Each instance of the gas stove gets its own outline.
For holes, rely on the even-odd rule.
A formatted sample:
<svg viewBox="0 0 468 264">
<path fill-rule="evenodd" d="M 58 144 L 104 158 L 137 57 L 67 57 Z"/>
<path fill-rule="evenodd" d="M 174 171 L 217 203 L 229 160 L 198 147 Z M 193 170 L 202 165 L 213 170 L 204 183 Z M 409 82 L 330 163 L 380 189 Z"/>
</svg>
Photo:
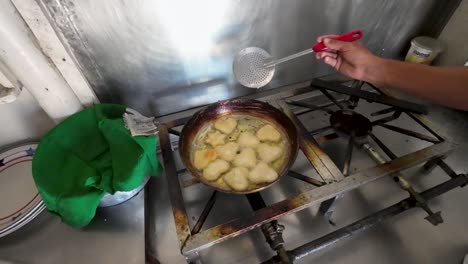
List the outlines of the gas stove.
<svg viewBox="0 0 468 264">
<path fill-rule="evenodd" d="M 220 193 L 203 185 L 189 175 L 180 161 L 177 149 L 177 139 L 184 124 L 198 108 L 160 118 L 160 150 L 162 155 L 167 185 L 176 231 L 172 236 L 177 236 L 181 253 L 188 263 L 204 262 L 201 253 L 213 246 L 249 232 L 262 237 L 271 250 L 271 257 L 260 260 L 264 263 L 293 263 L 311 254 L 377 225 L 391 217 L 418 207 L 426 212 L 425 219 L 432 225 L 443 223 L 443 214 L 428 205 L 428 201 L 468 182 L 466 175 L 455 172 L 443 161 L 457 146 L 426 120 L 427 110 L 425 106 L 388 96 L 384 92 L 370 84 L 352 80 L 342 81 L 327 81 L 316 79 L 309 82 L 257 93 L 246 97 L 267 102 L 283 111 L 295 124 L 299 137 L 300 153 L 294 165 L 283 179 L 267 190 L 247 195 L 236 195 Z M 382 178 L 392 178 L 394 184 L 407 194 L 404 199 L 344 226 L 333 219 L 337 201 L 347 198 L 347 193 Z M 288 225 L 282 224 L 282 219 L 290 215 L 315 209 L 315 217 L 322 217 L 332 226 L 341 226 L 333 231 L 320 237 L 311 237 L 301 245 L 289 245 L 283 234 L 288 231 Z M 447 174 L 446 181 L 422 191 L 416 191 L 411 182 L 401 171 L 419 166 L 423 174 L 437 166 Z M 147 234 L 146 241 L 147 262 L 157 262 L 154 246 L 158 238 Z M 391 147 L 399 144 L 414 145 L 409 152 L 399 153 Z M 147 197 L 155 196 L 158 188 L 151 183 L 146 187 Z M 154 230 L 157 223 L 154 219 L 146 219 L 146 229 Z M 145 208 L 158 208 L 153 199 L 146 199 Z M 388 139 L 388 133 L 398 133 L 397 141 Z M 403 125 L 412 122 L 411 130 Z M 359 156 L 359 162 L 353 160 L 353 156 Z M 144 217 L 158 217 L 148 213 Z"/>
</svg>

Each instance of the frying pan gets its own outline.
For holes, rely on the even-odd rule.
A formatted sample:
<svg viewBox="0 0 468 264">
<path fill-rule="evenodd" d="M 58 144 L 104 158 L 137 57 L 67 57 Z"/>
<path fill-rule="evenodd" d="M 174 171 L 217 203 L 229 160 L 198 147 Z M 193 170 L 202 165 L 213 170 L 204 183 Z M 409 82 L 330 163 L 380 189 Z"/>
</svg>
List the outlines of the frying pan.
<svg viewBox="0 0 468 264">
<path fill-rule="evenodd" d="M 268 188 L 286 174 L 289 168 L 293 163 L 297 155 L 298 147 L 297 136 L 297 132 L 295 127 L 291 120 L 281 111 L 266 103 L 260 101 L 248 99 L 233 99 L 218 102 L 210 105 L 194 114 L 190 120 L 185 125 L 181 133 L 179 143 L 179 147 L 181 158 L 188 171 L 197 179 L 203 183 L 219 191 L 230 193 L 243 194 L 256 192 Z M 286 160 L 278 173 L 279 177 L 272 182 L 247 191 L 238 191 L 221 189 L 203 178 L 200 171 L 196 169 L 192 162 L 191 155 L 193 151 L 194 143 L 199 133 L 205 129 L 207 125 L 224 116 L 233 114 L 240 115 L 248 115 L 272 124 L 280 131 L 286 144 Z"/>
</svg>

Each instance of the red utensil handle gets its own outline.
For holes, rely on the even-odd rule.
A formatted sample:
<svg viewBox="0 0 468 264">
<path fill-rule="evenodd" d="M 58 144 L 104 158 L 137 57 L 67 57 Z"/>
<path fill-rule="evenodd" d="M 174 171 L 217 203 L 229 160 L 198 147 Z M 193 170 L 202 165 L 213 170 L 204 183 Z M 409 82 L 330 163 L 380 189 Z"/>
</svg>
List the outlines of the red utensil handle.
<svg viewBox="0 0 468 264">
<path fill-rule="evenodd" d="M 349 32 L 334 38 L 332 39 L 334 39 L 347 42 L 352 42 L 362 38 L 363 34 L 361 30 L 356 30 Z M 316 44 L 311 48 L 315 51 L 313 52 L 318 52 L 327 50 L 327 47 L 323 44 L 325 43 L 321 42 Z"/>
</svg>

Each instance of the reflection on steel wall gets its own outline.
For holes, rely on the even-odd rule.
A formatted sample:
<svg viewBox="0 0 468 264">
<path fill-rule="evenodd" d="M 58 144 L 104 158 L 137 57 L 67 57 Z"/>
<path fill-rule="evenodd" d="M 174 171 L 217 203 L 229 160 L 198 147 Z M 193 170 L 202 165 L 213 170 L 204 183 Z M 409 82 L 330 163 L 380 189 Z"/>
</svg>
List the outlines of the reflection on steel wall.
<svg viewBox="0 0 468 264">
<path fill-rule="evenodd" d="M 268 51 L 275 57 L 282 57 L 305 49 L 314 44 L 317 36 L 328 33 L 342 33 L 355 29 L 362 29 L 364 33 L 363 41 L 377 54 L 393 57 L 406 48 L 408 40 L 416 34 L 437 0 L 390 1 L 360 0 L 296 0 L 292 1 L 256 0 L 203 0 L 193 1 L 171 0 L 142 0 L 138 1 L 90 0 L 73 1 L 69 0 L 40 0 L 56 28 L 61 33 L 102 102 L 124 103 L 146 114 L 161 115 L 224 99 L 255 92 L 239 85 L 233 78 L 231 67 L 233 58 L 238 51 L 249 46 L 258 46 Z M 266 89 L 301 81 L 329 73 L 330 69 L 316 60 L 313 55 L 279 66 L 276 75 Z"/>
</svg>

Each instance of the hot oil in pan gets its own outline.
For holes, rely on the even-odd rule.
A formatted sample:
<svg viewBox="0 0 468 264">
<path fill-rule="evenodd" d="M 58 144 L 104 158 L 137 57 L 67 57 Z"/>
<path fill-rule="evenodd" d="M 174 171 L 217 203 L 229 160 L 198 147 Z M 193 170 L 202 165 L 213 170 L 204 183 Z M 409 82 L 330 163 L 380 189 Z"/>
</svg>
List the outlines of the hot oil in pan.
<svg viewBox="0 0 468 264">
<path fill-rule="evenodd" d="M 233 131 L 225 136 L 225 143 L 233 142 L 237 142 L 241 133 L 246 132 L 251 132 L 254 136 L 258 130 L 266 125 L 270 125 L 281 134 L 281 139 L 276 142 L 268 141 L 268 140 L 260 142 L 266 145 L 279 147 L 283 150 L 281 156 L 273 161 L 267 164 L 279 174 L 282 172 L 288 161 L 288 153 L 291 153 L 286 139 L 285 132 L 273 123 L 265 121 L 265 120 L 248 115 L 235 114 L 237 115 L 232 115 L 224 116 L 220 119 L 224 120 L 229 118 L 233 118 L 237 121 L 237 125 Z M 218 120 L 214 120 L 214 121 L 206 125 L 196 137 L 193 145 L 191 156 L 192 163 L 194 160 L 194 154 L 197 150 L 212 149 L 211 145 L 206 143 L 207 138 L 209 133 L 220 132 L 214 127 L 214 123 Z M 210 181 L 210 184 L 222 189 L 229 191 L 233 190 L 224 182 L 223 175 L 214 181 Z M 255 189 L 270 183 L 256 184 L 249 181 L 249 190 Z M 257 149 L 254 147 L 257 163 L 262 160 Z M 230 168 L 234 167 L 233 162 L 229 160 Z M 241 153 L 242 148 L 238 149 L 237 154 Z M 203 174 L 203 170 L 199 170 L 201 176 Z M 250 167 L 248 171 L 252 171 Z"/>
</svg>

